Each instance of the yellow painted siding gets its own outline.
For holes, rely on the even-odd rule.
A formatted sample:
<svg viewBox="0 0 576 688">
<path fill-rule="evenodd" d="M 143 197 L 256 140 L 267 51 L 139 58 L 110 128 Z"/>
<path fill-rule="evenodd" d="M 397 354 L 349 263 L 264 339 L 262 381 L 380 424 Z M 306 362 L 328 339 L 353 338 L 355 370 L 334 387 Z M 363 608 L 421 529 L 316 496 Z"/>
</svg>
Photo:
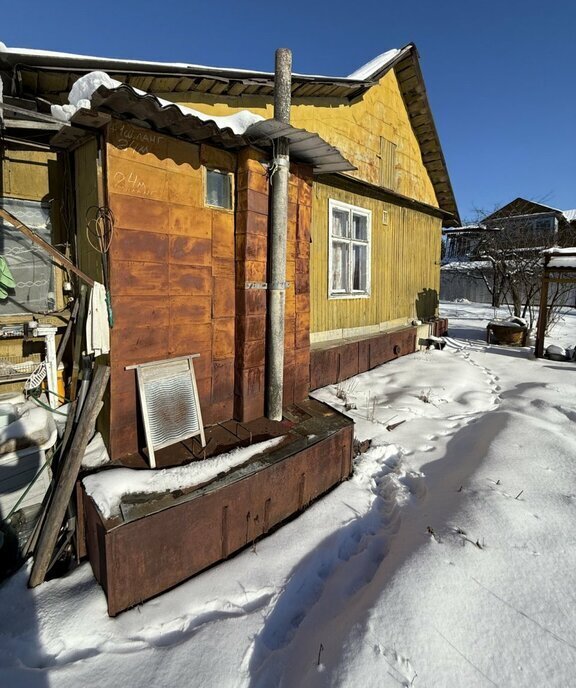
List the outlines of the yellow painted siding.
<svg viewBox="0 0 576 688">
<path fill-rule="evenodd" d="M 2 164 L 2 180 L 3 184 L 2 195 L 9 197 L 27 200 L 38 201 L 45 200 L 49 193 L 49 163 L 56 161 L 56 155 L 52 153 L 26 150 L 6 150 Z"/>
<path fill-rule="evenodd" d="M 344 156 L 359 169 L 350 175 L 377 185 L 381 184 L 381 169 L 382 137 L 395 145 L 395 170 L 396 192 L 434 206 L 438 205 L 431 181 L 422 160 L 419 145 L 412 129 L 394 72 L 390 71 L 360 99 L 348 105 L 331 99 L 294 99 L 291 111 L 291 122 L 294 126 L 316 132 L 340 150 Z M 273 117 L 272 102 L 263 98 L 240 98 L 194 94 L 172 94 L 161 95 L 214 116 L 229 115 L 241 109 L 249 109 L 265 117 Z"/>
<path fill-rule="evenodd" d="M 96 138 L 92 138 L 83 144 L 74 151 L 75 173 L 76 207 L 77 248 L 79 267 L 89 276 L 102 283 L 102 267 L 101 256 L 89 243 L 87 233 L 87 223 L 95 214 L 88 209 L 98 206 L 98 190 L 97 161 L 98 151 Z"/>
<path fill-rule="evenodd" d="M 439 272 L 441 221 L 416 211 L 333 188 L 317 182 L 314 192 L 312 221 L 311 270 L 310 282 L 311 298 L 311 332 L 316 333 L 351 328 L 366 327 L 401 321 L 406 322 L 422 314 L 417 305 L 427 298 L 439 294 Z M 371 210 L 372 215 L 371 238 L 371 292 L 369 297 L 357 298 L 328 298 L 328 258 L 329 254 L 328 207 L 330 198 Z M 383 224 L 383 211 L 387 211 L 387 224 Z"/>
</svg>

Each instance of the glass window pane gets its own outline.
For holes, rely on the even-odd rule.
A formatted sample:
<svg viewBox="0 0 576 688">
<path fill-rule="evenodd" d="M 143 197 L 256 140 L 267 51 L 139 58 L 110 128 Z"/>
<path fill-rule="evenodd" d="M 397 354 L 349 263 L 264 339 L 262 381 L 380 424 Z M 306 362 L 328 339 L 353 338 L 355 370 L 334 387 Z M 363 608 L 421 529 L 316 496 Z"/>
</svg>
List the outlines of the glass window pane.
<svg viewBox="0 0 576 688">
<path fill-rule="evenodd" d="M 352 288 L 356 291 L 367 291 L 367 245 L 353 245 Z"/>
<path fill-rule="evenodd" d="M 332 292 L 344 292 L 348 291 L 348 263 L 349 245 L 345 243 L 334 242 L 332 246 Z"/>
<path fill-rule="evenodd" d="M 10 224 L 0 218 L 0 253 L 5 259 L 16 283 L 15 291 L 9 290 L 8 296 L 0 301 L 0 315 L 52 311 L 55 307 L 54 272 L 50 255 L 43 250 Z M 0 206 L 7 210 L 32 229 L 48 243 L 52 242 L 49 206 L 40 202 L 19 200 L 7 198 L 0 198 Z"/>
<path fill-rule="evenodd" d="M 227 209 L 232 209 L 231 196 L 231 178 L 229 174 L 207 169 L 206 176 L 206 204 Z"/>
<path fill-rule="evenodd" d="M 353 213 L 353 238 L 367 241 L 368 239 L 367 216 Z"/>
<path fill-rule="evenodd" d="M 337 208 L 333 208 L 332 213 L 332 234 L 336 236 L 347 237 L 349 236 L 349 212 Z"/>
</svg>

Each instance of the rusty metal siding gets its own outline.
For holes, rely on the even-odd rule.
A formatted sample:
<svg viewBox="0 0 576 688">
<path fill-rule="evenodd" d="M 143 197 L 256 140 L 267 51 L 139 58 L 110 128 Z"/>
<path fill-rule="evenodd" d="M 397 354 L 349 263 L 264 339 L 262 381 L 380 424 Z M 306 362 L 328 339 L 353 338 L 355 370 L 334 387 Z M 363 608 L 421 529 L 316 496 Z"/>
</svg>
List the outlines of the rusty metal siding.
<svg viewBox="0 0 576 688">
<path fill-rule="evenodd" d="M 295 444 L 296 452 L 273 463 L 239 481 L 130 522 L 118 524 L 104 522 L 89 497 L 85 496 L 89 556 L 96 576 L 107 594 L 109 615 L 114 616 L 124 610 L 171 588 L 195 574 L 254 542 L 273 528 L 308 506 L 311 502 L 350 475 L 352 464 L 353 423 L 348 422 L 345 426 L 314 445 L 307 447 L 304 436 Z"/>
<path fill-rule="evenodd" d="M 144 445 L 133 371 L 124 371 L 126 365 L 193 353 L 202 354 L 195 364 L 203 416 L 206 424 L 231 419 L 233 411 L 234 321 L 235 312 L 234 295 L 234 212 L 204 206 L 203 164 L 234 170 L 235 155 L 205 146 L 189 144 L 122 122 L 113 121 L 109 127 L 107 146 L 107 179 L 109 203 L 115 217 L 115 230 L 110 252 L 110 288 L 115 319 L 111 344 L 111 394 L 110 449 L 113 459 L 135 452 Z"/>
<path fill-rule="evenodd" d="M 335 344 L 314 345 L 311 350 L 311 390 L 341 381 L 394 359 L 414 352 L 416 348 L 417 331 L 415 327 L 408 327 L 392 332 L 382 333 L 369 337 L 361 338 L 355 341 L 348 340 Z"/>
</svg>

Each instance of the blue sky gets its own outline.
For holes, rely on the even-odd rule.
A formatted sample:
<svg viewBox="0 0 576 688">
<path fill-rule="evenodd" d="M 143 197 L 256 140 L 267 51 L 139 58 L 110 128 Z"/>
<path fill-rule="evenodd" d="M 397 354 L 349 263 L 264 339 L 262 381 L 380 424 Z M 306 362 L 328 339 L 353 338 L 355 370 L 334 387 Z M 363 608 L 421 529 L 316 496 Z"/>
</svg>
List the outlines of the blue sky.
<svg viewBox="0 0 576 688">
<path fill-rule="evenodd" d="M 428 93 L 462 218 L 473 219 L 476 208 L 490 210 L 520 195 L 564 209 L 576 207 L 575 122 L 576 118 L 575 51 L 576 2 L 569 0 L 475 0 L 428 0 L 360 2 L 296 0 L 282 3 L 166 0 L 160 3 L 102 0 L 98 3 L 75 3 L 58 0 L 28 0 L 3 7 L 0 40 L 10 47 L 29 47 L 123 58 L 196 63 L 272 71 L 276 47 L 289 47 L 293 51 L 295 71 L 343 77 L 385 50 L 414 41 L 419 50 Z"/>
</svg>

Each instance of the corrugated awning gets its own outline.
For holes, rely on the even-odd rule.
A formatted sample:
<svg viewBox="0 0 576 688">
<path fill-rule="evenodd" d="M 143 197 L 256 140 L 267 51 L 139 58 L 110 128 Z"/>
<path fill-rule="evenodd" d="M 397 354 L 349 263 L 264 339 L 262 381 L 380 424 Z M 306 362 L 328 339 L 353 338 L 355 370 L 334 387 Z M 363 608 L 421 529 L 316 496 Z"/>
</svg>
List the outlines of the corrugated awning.
<svg viewBox="0 0 576 688">
<path fill-rule="evenodd" d="M 315 174 L 339 171 L 348 171 L 356 169 L 336 148 L 328 143 L 317 134 L 272 120 L 262 120 L 248 126 L 242 134 L 234 132 L 232 128 L 202 114 L 162 100 L 151 94 L 140 93 L 133 88 L 124 84 L 112 90 L 102 86 L 93 93 L 91 103 L 94 110 L 144 125 L 162 133 L 194 143 L 210 142 L 228 149 L 237 149 L 247 145 L 256 145 L 260 147 L 269 148 L 274 140 L 280 137 L 288 138 L 290 145 L 290 157 L 295 161 L 312 165 Z M 76 116 L 72 120 L 73 124 Z"/>
<path fill-rule="evenodd" d="M 314 173 L 318 174 L 322 173 L 351 171 L 357 169 L 349 161 L 344 158 L 338 149 L 328 143 L 317 134 L 296 128 L 276 120 L 272 119 L 255 123 L 247 129 L 245 135 L 252 144 L 259 145 L 265 145 L 267 141 L 272 141 L 282 137 L 288 139 L 290 146 L 290 158 L 313 165 Z"/>
</svg>

